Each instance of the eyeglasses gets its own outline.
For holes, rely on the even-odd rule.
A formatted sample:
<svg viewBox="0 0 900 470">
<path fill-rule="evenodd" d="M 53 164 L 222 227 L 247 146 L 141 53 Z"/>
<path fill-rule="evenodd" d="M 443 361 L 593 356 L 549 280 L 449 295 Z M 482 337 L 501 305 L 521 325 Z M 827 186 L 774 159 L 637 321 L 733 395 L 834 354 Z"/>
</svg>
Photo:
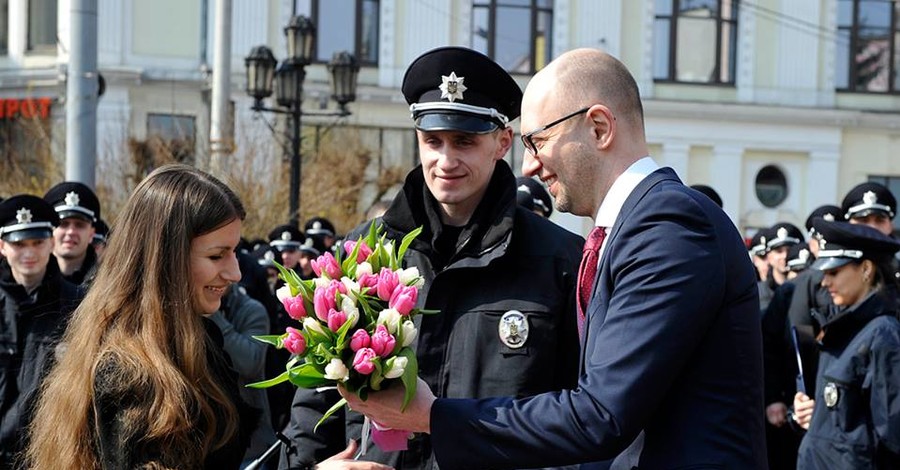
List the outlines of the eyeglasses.
<svg viewBox="0 0 900 470">
<path fill-rule="evenodd" d="M 526 149 L 533 155 L 537 154 L 538 150 L 533 140 L 533 136 L 537 134 L 545 131 L 565 121 L 581 114 L 589 110 L 591 107 L 586 107 L 581 109 L 556 120 L 535 130 L 522 135 L 521 138 Z"/>
</svg>

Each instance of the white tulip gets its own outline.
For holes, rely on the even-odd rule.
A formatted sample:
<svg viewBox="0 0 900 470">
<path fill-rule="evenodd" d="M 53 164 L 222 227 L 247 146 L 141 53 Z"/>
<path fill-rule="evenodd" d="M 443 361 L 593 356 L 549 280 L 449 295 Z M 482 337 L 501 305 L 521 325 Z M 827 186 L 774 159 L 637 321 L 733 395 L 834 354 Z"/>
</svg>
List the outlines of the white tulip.
<svg viewBox="0 0 900 470">
<path fill-rule="evenodd" d="M 359 310 L 354 299 L 353 299 L 348 296 L 344 296 L 341 305 L 341 309 L 347 316 L 347 320 L 350 324 L 349 329 L 355 326 L 359 318 Z"/>
<path fill-rule="evenodd" d="M 295 297 L 291 293 L 290 285 L 286 284 L 276 290 L 276 296 L 278 300 L 282 301 L 287 298 Z"/>
<path fill-rule="evenodd" d="M 412 321 L 407 320 L 402 323 L 402 335 L 403 339 L 402 346 L 409 346 L 414 341 L 417 336 L 417 329 Z"/>
<path fill-rule="evenodd" d="M 385 309 L 380 312 L 375 324 L 384 324 L 390 333 L 396 335 L 402 318 L 401 314 L 395 309 Z"/>
<path fill-rule="evenodd" d="M 372 265 L 368 262 L 364 261 L 357 266 L 356 275 L 356 279 L 359 280 L 359 278 L 366 274 L 373 274 L 373 269 Z"/>
<path fill-rule="evenodd" d="M 408 360 L 407 357 L 401 356 L 397 356 L 387 360 L 386 364 L 387 366 L 387 370 L 384 374 L 385 378 L 390 379 L 398 378 L 402 376 L 408 364 Z"/>
<path fill-rule="evenodd" d="M 349 370 L 339 358 L 333 358 L 325 368 L 325 378 L 332 380 L 347 381 L 349 378 Z"/>
</svg>

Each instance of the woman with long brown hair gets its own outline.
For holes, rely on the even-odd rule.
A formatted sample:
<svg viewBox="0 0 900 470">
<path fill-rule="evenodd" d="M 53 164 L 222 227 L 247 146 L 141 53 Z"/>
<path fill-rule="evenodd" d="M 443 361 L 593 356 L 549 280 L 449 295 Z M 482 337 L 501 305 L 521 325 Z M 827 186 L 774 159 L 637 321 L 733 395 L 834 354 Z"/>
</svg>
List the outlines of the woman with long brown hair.
<svg viewBox="0 0 900 470">
<path fill-rule="evenodd" d="M 216 312 L 228 285 L 241 279 L 234 253 L 245 212 L 237 196 L 224 184 L 207 174 L 185 165 L 171 165 L 159 168 L 138 185 L 116 221 L 103 262 L 87 296 L 74 315 L 64 337 L 66 351 L 46 381 L 31 430 L 31 444 L 25 459 L 29 468 L 167 468 L 236 467 L 245 449 L 239 431 L 242 406 L 225 358 L 215 340 L 218 329 L 203 317 Z"/>
</svg>

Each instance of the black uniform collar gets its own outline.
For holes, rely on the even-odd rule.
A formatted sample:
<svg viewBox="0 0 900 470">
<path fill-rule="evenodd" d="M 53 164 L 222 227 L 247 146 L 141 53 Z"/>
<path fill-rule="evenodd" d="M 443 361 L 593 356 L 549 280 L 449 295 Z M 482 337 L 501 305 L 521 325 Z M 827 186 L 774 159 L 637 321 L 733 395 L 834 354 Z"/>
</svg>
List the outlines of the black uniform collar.
<svg viewBox="0 0 900 470">
<path fill-rule="evenodd" d="M 871 320 L 882 315 L 892 314 L 895 310 L 895 302 L 891 300 L 896 292 L 886 292 L 881 290 L 869 294 L 866 299 L 854 306 L 836 312 L 822 327 L 818 340 L 821 347 L 826 348 L 844 345 L 851 339 Z"/>
<path fill-rule="evenodd" d="M 479 254 L 496 246 L 506 239 L 512 225 L 516 201 L 515 177 L 505 160 L 497 162 L 486 192 L 470 220 L 460 235 L 456 253 Z M 423 226 L 423 233 L 413 242 L 417 249 L 431 253 L 435 251 L 435 242 L 443 230 L 438 203 L 428 189 L 425 182 L 422 168 L 420 164 L 408 174 L 402 192 L 396 197 L 382 218 L 386 224 L 406 234 L 419 226 Z"/>
<path fill-rule="evenodd" d="M 18 301 L 22 301 L 28 298 L 29 296 L 24 287 L 18 283 L 12 274 L 8 260 L 4 258 L 0 262 L 0 287 Z M 52 254 L 49 259 L 45 274 L 39 286 L 32 293 L 36 293 L 44 291 L 51 286 L 58 286 L 61 273 L 55 258 Z"/>
<path fill-rule="evenodd" d="M 82 284 L 87 276 L 94 267 L 97 261 L 96 253 L 93 246 L 89 245 L 87 248 L 85 257 L 80 267 L 67 276 L 63 275 L 63 278 L 72 283 L 78 285 Z"/>
</svg>

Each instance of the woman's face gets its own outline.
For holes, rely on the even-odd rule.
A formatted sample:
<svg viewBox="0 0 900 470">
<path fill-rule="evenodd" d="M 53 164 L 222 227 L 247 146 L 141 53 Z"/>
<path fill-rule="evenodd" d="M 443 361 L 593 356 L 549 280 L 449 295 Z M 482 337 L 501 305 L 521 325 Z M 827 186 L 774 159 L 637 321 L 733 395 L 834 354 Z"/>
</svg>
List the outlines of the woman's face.
<svg viewBox="0 0 900 470">
<path fill-rule="evenodd" d="M 192 240 L 190 260 L 193 298 L 193 305 L 196 312 L 205 315 L 215 313 L 220 307 L 222 298 L 231 284 L 241 279 L 241 274 L 239 269 L 235 251 L 240 239 L 241 228 L 242 224 L 239 218 L 211 232 L 196 237 Z"/>
<path fill-rule="evenodd" d="M 858 264 L 850 263 L 845 265 L 831 270 L 825 271 L 822 286 L 827 288 L 832 298 L 835 305 L 842 306 L 850 306 L 855 304 L 865 297 L 871 289 L 870 283 L 874 275 L 873 269 L 868 262 Z"/>
</svg>

